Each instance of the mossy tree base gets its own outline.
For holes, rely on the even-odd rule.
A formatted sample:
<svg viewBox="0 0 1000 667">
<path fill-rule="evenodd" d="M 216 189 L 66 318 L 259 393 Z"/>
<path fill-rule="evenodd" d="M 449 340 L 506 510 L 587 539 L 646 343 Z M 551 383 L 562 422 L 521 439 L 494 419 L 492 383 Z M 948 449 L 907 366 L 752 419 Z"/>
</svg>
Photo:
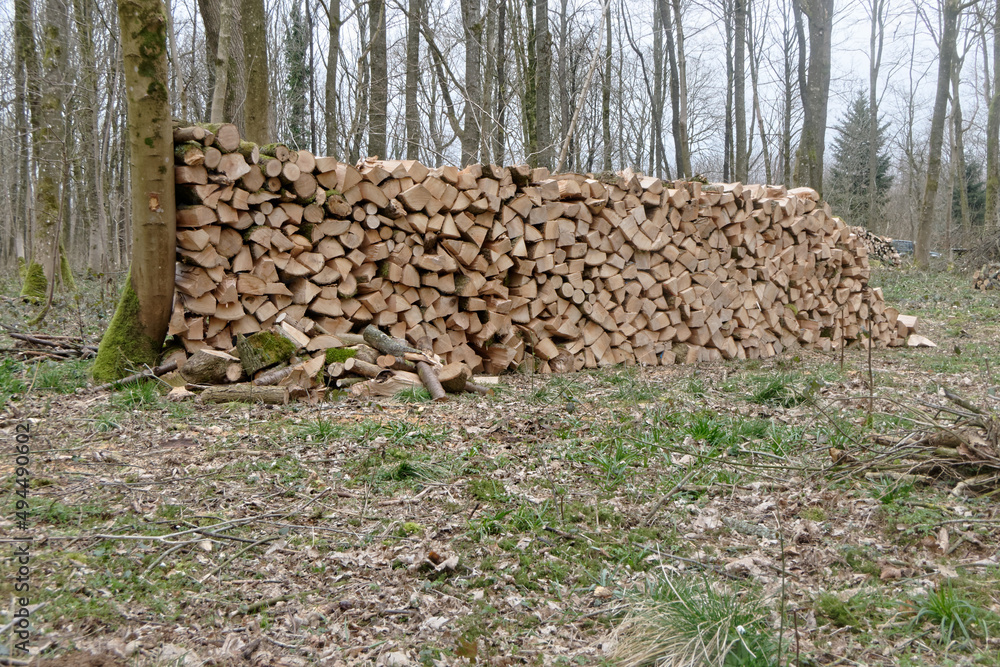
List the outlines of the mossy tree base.
<svg viewBox="0 0 1000 667">
<path fill-rule="evenodd" d="M 129 374 L 129 369 L 144 366 L 155 366 L 163 343 L 158 343 L 147 336 L 141 323 L 139 302 L 132 285 L 131 273 L 126 280 L 122 294 L 114 315 L 101 341 L 96 359 L 91 372 L 95 382 L 112 382 Z"/>
</svg>

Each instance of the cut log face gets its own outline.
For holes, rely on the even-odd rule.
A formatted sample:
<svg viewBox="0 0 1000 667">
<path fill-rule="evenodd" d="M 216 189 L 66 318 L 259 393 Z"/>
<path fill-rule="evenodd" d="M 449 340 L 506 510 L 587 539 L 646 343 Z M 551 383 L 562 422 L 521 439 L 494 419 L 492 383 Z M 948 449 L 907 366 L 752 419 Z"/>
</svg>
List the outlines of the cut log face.
<svg viewBox="0 0 1000 667">
<path fill-rule="evenodd" d="M 226 348 L 235 337 L 274 329 L 300 349 L 322 351 L 329 336 L 360 335 L 394 359 L 394 370 L 419 361 L 428 365 L 446 390 L 462 390 L 472 372 L 498 373 L 525 364 L 553 373 L 621 363 L 662 364 L 717 359 L 768 357 L 797 344 L 830 351 L 871 336 L 876 345 L 905 345 L 917 324 L 884 304 L 880 290 L 868 288 L 868 244 L 809 189 L 663 181 L 626 171 L 614 182 L 517 166 L 506 168 L 484 165 L 430 169 L 413 161 L 365 160 L 356 167 L 277 144 L 259 147 L 241 141 L 233 125 L 176 129 L 175 171 L 179 201 L 177 303 L 170 330 L 191 350 Z"/>
</svg>

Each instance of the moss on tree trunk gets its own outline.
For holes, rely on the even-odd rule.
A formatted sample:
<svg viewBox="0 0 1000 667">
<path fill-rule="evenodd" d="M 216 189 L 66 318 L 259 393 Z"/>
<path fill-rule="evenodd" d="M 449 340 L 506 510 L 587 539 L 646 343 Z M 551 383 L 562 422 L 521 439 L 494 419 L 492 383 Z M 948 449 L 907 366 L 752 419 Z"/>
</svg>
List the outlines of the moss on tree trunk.
<svg viewBox="0 0 1000 667">
<path fill-rule="evenodd" d="M 157 341 L 148 336 L 140 318 L 141 307 L 132 284 L 131 272 L 127 279 L 119 302 L 112 320 L 101 341 L 97 357 L 92 370 L 93 378 L 99 382 L 111 382 L 127 375 L 130 367 L 136 367 L 144 365 L 155 366 L 163 340 Z"/>
<path fill-rule="evenodd" d="M 21 297 L 31 301 L 40 301 L 45 299 L 48 285 L 43 266 L 36 261 L 32 261 L 22 273 L 23 279 Z"/>
</svg>

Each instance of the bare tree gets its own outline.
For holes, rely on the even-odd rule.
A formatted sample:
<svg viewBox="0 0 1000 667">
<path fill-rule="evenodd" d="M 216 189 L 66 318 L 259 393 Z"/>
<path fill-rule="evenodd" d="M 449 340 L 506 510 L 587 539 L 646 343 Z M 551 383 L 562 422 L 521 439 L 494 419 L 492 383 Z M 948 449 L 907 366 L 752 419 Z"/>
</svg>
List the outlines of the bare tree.
<svg viewBox="0 0 1000 667">
<path fill-rule="evenodd" d="M 326 151 L 329 155 L 338 156 L 340 152 L 340 139 L 338 110 L 337 79 L 339 62 L 340 44 L 339 32 L 341 24 L 340 11 L 340 0 L 329 0 L 326 7 L 328 18 L 328 56 L 326 65 L 325 100 L 324 118 L 326 133 Z"/>
<path fill-rule="evenodd" d="M 834 0 L 792 0 L 799 50 L 798 74 L 800 95 L 804 112 L 803 126 L 797 156 L 795 181 L 801 185 L 808 185 L 822 194 L 825 139 L 831 70 L 831 58 Z M 808 22 L 808 42 L 802 20 L 803 14 Z M 808 52 L 808 70 L 805 62 Z"/>
<path fill-rule="evenodd" d="M 173 145 L 166 43 L 166 20 L 161 0 L 119 0 L 118 7 L 128 102 L 128 130 L 131 168 L 130 173 L 133 244 L 132 268 L 114 316 L 103 338 L 92 372 L 96 380 L 109 381 L 125 376 L 128 365 L 155 364 L 167 330 L 174 295 L 175 229 L 174 172 L 162 166 L 173 162 Z"/>
<path fill-rule="evenodd" d="M 32 299 L 43 299 L 49 292 L 50 285 L 59 279 L 63 258 L 60 235 L 64 211 L 63 200 L 68 186 L 66 118 L 64 112 L 66 104 L 67 42 L 68 17 L 65 4 L 60 0 L 46 0 L 43 6 L 42 27 L 40 34 L 40 61 L 37 115 L 33 115 L 32 139 L 37 179 L 35 190 L 35 223 L 32 232 L 32 252 L 21 294 Z"/>
<path fill-rule="evenodd" d="M 369 0 L 369 32 L 371 36 L 371 44 L 370 61 L 371 65 L 370 84 L 370 122 L 367 154 L 386 158 L 386 138 L 388 95 L 387 47 L 386 26 L 386 9 L 385 0 Z"/>
<path fill-rule="evenodd" d="M 745 90 L 746 64 L 747 0 L 734 0 L 733 9 L 734 56 L 733 71 L 735 138 L 734 180 L 745 182 L 748 176 L 749 164 L 747 141 Z"/>
<path fill-rule="evenodd" d="M 930 258 L 930 244 L 933 228 L 935 206 L 939 184 L 941 164 L 941 156 L 953 64 L 956 54 L 959 18 L 963 10 L 973 3 L 962 4 L 957 0 L 942 0 L 942 29 L 938 44 L 939 57 L 938 64 L 938 77 L 929 140 L 929 150 L 925 185 L 915 244 L 914 259 L 918 265 L 927 266 Z"/>
</svg>

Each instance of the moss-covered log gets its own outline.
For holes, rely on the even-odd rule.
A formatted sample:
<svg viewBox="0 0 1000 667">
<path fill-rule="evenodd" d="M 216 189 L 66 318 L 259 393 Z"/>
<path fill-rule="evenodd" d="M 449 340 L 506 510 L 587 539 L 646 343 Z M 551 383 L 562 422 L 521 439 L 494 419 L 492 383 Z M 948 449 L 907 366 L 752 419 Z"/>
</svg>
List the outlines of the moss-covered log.
<svg viewBox="0 0 1000 667">
<path fill-rule="evenodd" d="M 241 364 L 248 377 L 253 377 L 258 371 L 283 362 L 287 362 L 295 352 L 295 345 L 287 339 L 268 331 L 262 331 L 247 337 L 238 336 L 236 346 Z"/>
</svg>

